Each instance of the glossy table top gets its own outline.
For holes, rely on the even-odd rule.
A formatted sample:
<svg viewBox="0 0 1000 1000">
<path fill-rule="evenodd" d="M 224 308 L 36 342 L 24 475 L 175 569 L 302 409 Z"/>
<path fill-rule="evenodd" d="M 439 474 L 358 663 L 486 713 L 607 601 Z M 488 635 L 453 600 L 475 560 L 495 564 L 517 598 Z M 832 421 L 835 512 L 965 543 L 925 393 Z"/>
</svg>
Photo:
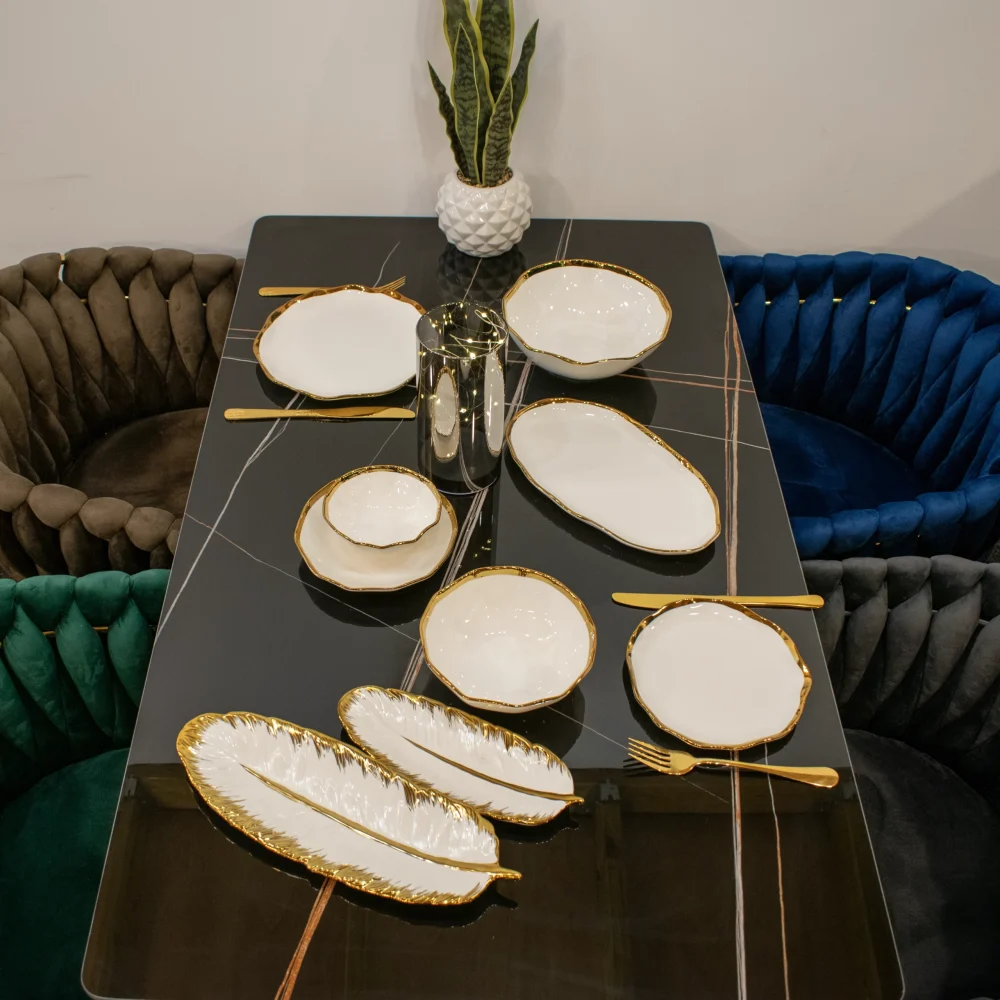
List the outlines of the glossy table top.
<svg viewBox="0 0 1000 1000">
<path fill-rule="evenodd" d="M 843 779 L 834 790 L 701 769 L 679 779 L 624 768 L 628 736 L 677 746 L 633 700 L 624 655 L 629 636 L 646 613 L 612 604 L 611 591 L 783 594 L 804 593 L 804 584 L 767 441 L 708 227 L 693 223 L 535 220 L 515 251 L 479 262 L 449 248 L 433 219 L 268 217 L 256 224 L 208 419 L 141 707 L 82 975 L 90 995 L 135 1000 L 272 1000 L 304 928 L 321 881 L 233 833 L 196 798 L 180 767 L 174 745 L 180 727 L 199 712 L 245 710 L 278 717 L 340 737 L 336 702 L 350 687 L 373 682 L 456 702 L 421 660 L 418 618 L 448 570 L 398 594 L 349 594 L 312 577 L 294 546 L 293 531 L 302 504 L 323 484 L 354 468 L 378 462 L 417 467 L 416 421 L 226 423 L 223 409 L 304 403 L 265 379 L 252 358 L 252 337 L 278 300 L 259 298 L 258 286 L 384 282 L 406 274 L 405 293 L 426 307 L 465 296 L 495 302 L 525 268 L 553 258 L 581 257 L 623 264 L 658 285 L 670 301 L 674 317 L 667 340 L 640 366 L 610 380 L 577 384 L 546 374 L 511 349 L 507 369 L 509 409 L 554 395 L 609 403 L 651 428 L 702 472 L 720 500 L 723 534 L 704 552 L 675 558 L 636 551 L 570 516 L 534 488 L 507 455 L 496 485 L 473 497 L 453 497 L 465 552 L 447 578 L 480 565 L 523 565 L 553 575 L 581 596 L 597 626 L 595 665 L 572 695 L 548 709 L 497 719 L 564 757 L 585 800 L 542 829 L 497 825 L 503 863 L 523 872 L 523 880 L 496 884 L 475 903 L 458 908 L 406 907 L 336 888 L 303 963 L 294 998 L 585 998 L 893 998 L 902 994 L 899 969 L 839 718 L 811 612 L 764 612 L 795 638 L 814 682 L 799 726 L 783 741 L 742 752 L 745 759 L 839 768 Z M 410 386 L 385 401 L 410 406 L 415 392 Z"/>
</svg>

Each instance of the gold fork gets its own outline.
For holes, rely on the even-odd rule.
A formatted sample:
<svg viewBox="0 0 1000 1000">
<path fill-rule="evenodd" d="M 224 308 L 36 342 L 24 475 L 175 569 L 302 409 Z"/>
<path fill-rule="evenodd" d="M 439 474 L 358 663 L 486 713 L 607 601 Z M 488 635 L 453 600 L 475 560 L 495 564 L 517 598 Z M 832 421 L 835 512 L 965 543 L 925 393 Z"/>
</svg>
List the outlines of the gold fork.
<svg viewBox="0 0 1000 1000">
<path fill-rule="evenodd" d="M 759 764 L 737 760 L 710 758 L 697 758 L 683 751 L 669 750 L 630 737 L 629 742 L 629 756 L 638 762 L 663 774 L 682 775 L 699 766 L 707 765 L 729 767 L 760 772 L 821 787 L 832 788 L 839 782 L 839 776 L 836 770 L 826 767 L 803 767 Z"/>
<path fill-rule="evenodd" d="M 299 296 L 309 292 L 322 290 L 329 286 L 263 286 L 257 290 L 260 297 L 270 297 Z M 402 287 L 406 281 L 406 275 L 372 289 L 378 292 L 390 292 L 395 291 Z"/>
</svg>

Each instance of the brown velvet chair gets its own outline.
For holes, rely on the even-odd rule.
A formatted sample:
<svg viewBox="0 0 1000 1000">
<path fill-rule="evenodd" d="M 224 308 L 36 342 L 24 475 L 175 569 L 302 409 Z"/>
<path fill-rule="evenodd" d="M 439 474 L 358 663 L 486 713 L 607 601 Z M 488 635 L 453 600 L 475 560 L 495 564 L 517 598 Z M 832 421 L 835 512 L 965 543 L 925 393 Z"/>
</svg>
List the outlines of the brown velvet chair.
<svg viewBox="0 0 1000 1000">
<path fill-rule="evenodd" d="M 243 262 L 224 255 L 122 247 L 109 250 L 91 248 L 37 255 L 0 271 L 0 575 L 17 579 L 36 574 L 66 573 L 80 575 L 109 568 L 129 572 L 170 566 Z"/>
</svg>

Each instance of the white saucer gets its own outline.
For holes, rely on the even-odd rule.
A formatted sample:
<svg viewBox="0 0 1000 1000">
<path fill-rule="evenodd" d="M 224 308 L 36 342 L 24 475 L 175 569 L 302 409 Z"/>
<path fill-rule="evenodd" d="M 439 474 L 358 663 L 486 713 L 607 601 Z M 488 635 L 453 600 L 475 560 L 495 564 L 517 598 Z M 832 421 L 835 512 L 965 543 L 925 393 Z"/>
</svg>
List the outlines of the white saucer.
<svg viewBox="0 0 1000 1000">
<path fill-rule="evenodd" d="M 432 597 L 421 619 L 420 630 L 426 661 L 430 670 L 463 701 L 476 708 L 510 713 L 545 707 L 565 697 L 591 669 L 596 649 L 596 630 L 589 612 L 577 596 L 557 580 L 533 569 L 500 566 L 475 569 Z"/>
<path fill-rule="evenodd" d="M 265 375 L 273 382 L 317 399 L 331 400 L 349 397 L 383 395 L 399 388 L 416 376 L 416 323 L 425 310 L 415 302 L 394 292 L 381 292 L 362 285 L 346 285 L 335 288 L 314 290 L 290 300 L 271 313 L 254 342 L 254 353 Z"/>
<path fill-rule="evenodd" d="M 323 501 L 333 484 L 327 484 L 308 500 L 301 513 L 295 531 L 295 542 L 304 561 L 315 575 L 346 590 L 359 591 L 394 591 L 427 579 L 437 571 L 450 554 L 458 529 L 454 507 L 442 496 L 443 516 L 417 540 L 409 544 L 380 548 L 356 544 L 343 537 L 328 524 L 323 515 Z"/>
<path fill-rule="evenodd" d="M 377 465 L 354 470 L 334 481 L 324 501 L 324 517 L 328 524 L 347 539 L 359 545 L 384 548 L 413 543 L 438 522 L 442 512 L 442 499 L 440 493 L 428 479 L 405 467 L 388 465 Z"/>
<path fill-rule="evenodd" d="M 811 676 L 792 639 L 772 622 L 747 609 L 722 600 L 685 600 L 668 605 L 640 623 L 630 640 L 626 656 L 636 698 L 658 726 L 694 746 L 721 749 L 740 749 L 781 738 L 797 724 L 811 685 Z"/>
</svg>

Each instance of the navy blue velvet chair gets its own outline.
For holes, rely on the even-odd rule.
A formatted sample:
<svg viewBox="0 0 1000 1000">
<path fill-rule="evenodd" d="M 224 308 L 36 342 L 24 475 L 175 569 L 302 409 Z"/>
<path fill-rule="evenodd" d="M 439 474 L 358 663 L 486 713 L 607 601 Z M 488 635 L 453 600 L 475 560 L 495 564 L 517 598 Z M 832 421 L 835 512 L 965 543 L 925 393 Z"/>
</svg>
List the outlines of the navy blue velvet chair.
<svg viewBox="0 0 1000 1000">
<path fill-rule="evenodd" d="M 762 410 L 801 558 L 946 553 L 982 558 L 1000 530 L 1000 287 L 979 275 L 924 258 L 852 252 L 833 255 L 721 257 L 721 261 Z"/>
</svg>

